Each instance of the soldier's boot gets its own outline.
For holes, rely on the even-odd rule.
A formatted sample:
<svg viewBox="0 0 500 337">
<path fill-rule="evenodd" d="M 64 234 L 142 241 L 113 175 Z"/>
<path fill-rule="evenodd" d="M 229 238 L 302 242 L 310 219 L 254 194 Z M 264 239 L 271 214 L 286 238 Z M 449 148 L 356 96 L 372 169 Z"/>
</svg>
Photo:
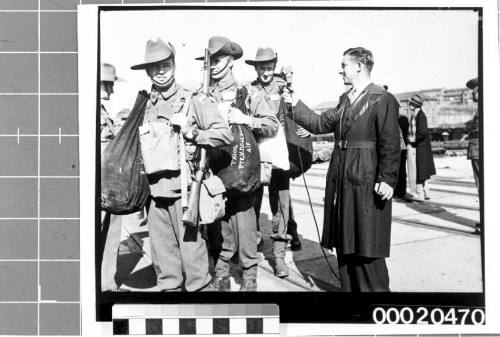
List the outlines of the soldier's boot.
<svg viewBox="0 0 500 337">
<path fill-rule="evenodd" d="M 253 292 L 257 291 L 257 283 L 256 279 L 244 279 L 241 286 L 239 291 L 249 292 Z"/>
<path fill-rule="evenodd" d="M 289 269 L 284 259 L 286 250 L 286 240 L 274 240 L 273 243 L 273 251 L 275 266 L 274 272 L 276 276 L 281 278 L 286 277 L 289 275 Z"/>
<path fill-rule="evenodd" d="M 278 257 L 280 258 L 275 258 L 275 276 L 282 278 L 287 277 L 289 274 L 289 269 L 286 263 L 282 257 Z"/>
<path fill-rule="evenodd" d="M 297 251 L 302 249 L 301 243 L 297 230 L 297 224 L 294 219 L 290 218 L 288 222 L 287 229 L 287 234 L 291 235 L 290 245 L 290 249 L 293 251 Z"/>
<path fill-rule="evenodd" d="M 230 276 L 225 276 L 221 277 L 215 277 L 210 286 L 209 285 L 209 290 L 212 291 L 227 292 L 231 290 L 230 280 Z"/>
</svg>

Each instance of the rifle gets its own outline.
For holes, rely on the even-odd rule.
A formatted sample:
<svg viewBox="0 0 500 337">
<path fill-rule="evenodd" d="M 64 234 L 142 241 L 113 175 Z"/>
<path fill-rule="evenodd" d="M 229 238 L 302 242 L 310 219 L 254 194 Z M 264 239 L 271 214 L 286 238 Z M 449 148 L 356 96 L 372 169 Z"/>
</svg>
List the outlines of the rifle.
<svg viewBox="0 0 500 337">
<path fill-rule="evenodd" d="M 191 191 L 189 198 L 187 209 L 183 214 L 182 220 L 184 224 L 193 227 L 197 227 L 199 218 L 199 205 L 201 186 L 206 170 L 207 153 L 205 148 L 201 147 L 200 150 L 200 160 L 198 170 L 196 171 L 195 178 L 191 186 Z M 203 92 L 208 95 L 209 91 L 210 71 L 210 55 L 208 49 L 205 49 L 204 63 Z"/>
<path fill-rule="evenodd" d="M 183 214 L 187 211 L 188 207 L 188 197 L 187 180 L 186 163 L 185 144 L 185 140 L 182 132 L 179 132 L 179 141 L 180 163 L 180 168 L 181 190 L 181 196 L 182 200 L 181 202 L 182 206 Z"/>
</svg>

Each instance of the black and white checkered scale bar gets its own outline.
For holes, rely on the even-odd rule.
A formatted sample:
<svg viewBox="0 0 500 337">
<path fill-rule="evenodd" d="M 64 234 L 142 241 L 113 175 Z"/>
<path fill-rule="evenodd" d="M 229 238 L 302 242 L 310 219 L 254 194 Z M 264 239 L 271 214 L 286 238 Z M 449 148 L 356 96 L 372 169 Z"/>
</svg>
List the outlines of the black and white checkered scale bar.
<svg viewBox="0 0 500 337">
<path fill-rule="evenodd" d="M 120 335 L 234 335 L 246 335 L 279 336 L 279 309 L 277 305 L 267 304 L 217 304 L 213 305 L 203 304 L 188 304 L 184 305 L 113 305 L 113 335 Z"/>
</svg>

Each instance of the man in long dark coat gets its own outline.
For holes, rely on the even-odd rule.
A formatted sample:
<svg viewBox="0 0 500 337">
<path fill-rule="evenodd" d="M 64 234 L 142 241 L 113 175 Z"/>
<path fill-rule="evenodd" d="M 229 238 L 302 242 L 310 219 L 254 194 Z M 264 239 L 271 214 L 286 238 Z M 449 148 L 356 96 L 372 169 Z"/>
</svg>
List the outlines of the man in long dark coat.
<svg viewBox="0 0 500 337">
<path fill-rule="evenodd" d="M 373 66 L 373 56 L 369 50 L 360 47 L 348 49 L 344 54 L 341 73 L 345 84 L 352 84 L 352 89 L 342 95 L 336 108 L 317 115 L 295 97 L 289 99 L 294 107 L 292 114 L 296 122 L 312 133 L 319 134 L 335 132 L 335 147 L 327 175 L 323 235 L 321 245 L 327 248 L 336 248 L 340 274 L 342 290 L 355 292 L 378 291 L 389 291 L 389 278 L 385 258 L 389 256 L 390 244 L 393 190 L 397 183 L 400 159 L 400 139 L 398 125 L 399 104 L 393 95 L 371 82 L 370 73 Z"/>
<path fill-rule="evenodd" d="M 428 185 L 426 182 L 431 176 L 436 174 L 431 145 L 426 116 L 424 112 L 421 108 L 424 101 L 420 95 L 413 95 L 409 101 L 409 105 L 411 112 L 410 125 L 415 125 L 415 138 L 411 141 L 409 145 L 416 149 L 416 174 L 417 190 L 414 200 L 421 201 L 430 199 L 430 194 Z"/>
</svg>

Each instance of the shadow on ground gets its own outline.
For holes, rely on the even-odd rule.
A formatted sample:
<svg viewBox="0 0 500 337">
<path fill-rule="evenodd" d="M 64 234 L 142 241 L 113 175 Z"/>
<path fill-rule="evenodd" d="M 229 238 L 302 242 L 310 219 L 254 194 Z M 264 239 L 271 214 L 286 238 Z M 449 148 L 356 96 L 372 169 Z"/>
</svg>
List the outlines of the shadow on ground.
<svg viewBox="0 0 500 337">
<path fill-rule="evenodd" d="M 139 232 L 137 233 L 133 233 L 125 240 L 120 243 L 119 253 L 117 261 L 117 272 L 115 279 L 118 285 L 124 284 L 129 287 L 139 289 L 146 289 L 154 287 L 156 284 L 156 274 L 153 267 L 148 258 L 144 258 L 150 263 L 143 268 L 135 270 L 140 260 L 143 259 L 145 254 L 143 250 L 144 245 L 144 241 L 148 236 L 148 232 Z"/>
<path fill-rule="evenodd" d="M 287 250 L 287 258 L 290 253 L 292 257 L 291 261 L 286 260 L 290 267 L 290 274 L 287 278 L 299 278 L 310 284 L 314 285 L 317 290 L 324 291 L 331 291 L 335 292 L 340 291 L 340 280 L 336 256 L 329 251 L 325 250 L 326 258 L 317 242 L 301 237 L 302 249 L 298 251 L 291 251 Z M 273 243 L 270 237 L 272 230 L 272 223 L 267 214 L 261 212 L 260 217 L 260 223 L 261 231 L 264 243 L 259 246 L 259 251 L 263 254 L 265 259 L 271 266 L 274 270 L 274 259 L 272 249 Z M 298 231 L 300 235 L 300 224 L 298 224 Z M 293 262 L 294 267 L 290 266 L 289 262 Z"/>
<path fill-rule="evenodd" d="M 308 283 L 315 289 L 319 291 L 331 291 L 335 292 L 340 290 L 340 284 L 337 261 L 335 255 L 325 250 L 326 258 L 317 242 L 301 237 L 302 247 L 300 251 L 288 251 L 286 260 L 290 267 L 290 275 L 284 281 L 295 283 Z M 117 263 L 117 272 L 115 279 L 118 285 L 124 285 L 134 290 L 141 291 L 153 290 L 156 285 L 156 274 L 149 257 L 144 251 L 144 244 L 148 237 L 147 231 L 133 233 L 120 243 L 119 253 Z M 258 251 L 262 253 L 266 261 L 274 268 L 274 260 L 272 250 L 273 243 L 270 237 L 272 230 L 272 224 L 267 214 L 261 213 L 260 217 L 261 231 L 264 242 L 259 247 Z M 242 270 L 239 265 L 237 255 L 231 261 L 230 273 L 238 286 L 242 283 L 241 274 Z M 210 273 L 214 275 L 214 268 L 212 258 L 210 264 Z M 270 289 L 267 291 L 280 291 L 280 289 Z M 301 224 L 299 224 L 299 234 Z"/>
<path fill-rule="evenodd" d="M 411 209 L 418 212 L 434 217 L 438 219 L 447 221 L 451 222 L 471 228 L 475 228 L 477 222 L 466 217 L 462 217 L 452 213 L 445 208 L 439 205 L 426 203 L 427 202 L 407 202 L 400 199 L 395 199 L 395 201 L 406 206 Z M 407 216 L 403 218 L 410 218 L 410 216 Z"/>
</svg>

